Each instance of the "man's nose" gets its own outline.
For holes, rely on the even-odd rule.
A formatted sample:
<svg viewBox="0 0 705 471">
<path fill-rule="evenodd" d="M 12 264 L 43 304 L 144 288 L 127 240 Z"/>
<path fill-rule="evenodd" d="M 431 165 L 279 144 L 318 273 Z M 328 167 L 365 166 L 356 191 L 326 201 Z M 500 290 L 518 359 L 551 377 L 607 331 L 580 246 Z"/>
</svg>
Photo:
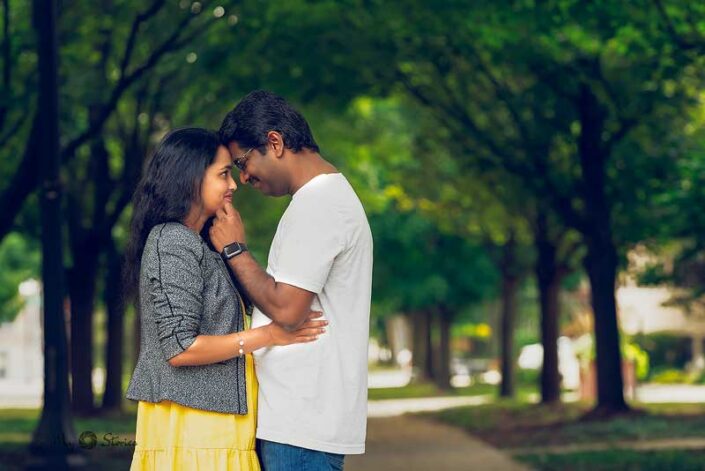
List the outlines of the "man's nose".
<svg viewBox="0 0 705 471">
<path fill-rule="evenodd" d="M 247 171 L 241 170 L 240 169 L 239 176 L 240 182 L 244 185 L 248 183 L 249 177 L 246 172 Z"/>
</svg>

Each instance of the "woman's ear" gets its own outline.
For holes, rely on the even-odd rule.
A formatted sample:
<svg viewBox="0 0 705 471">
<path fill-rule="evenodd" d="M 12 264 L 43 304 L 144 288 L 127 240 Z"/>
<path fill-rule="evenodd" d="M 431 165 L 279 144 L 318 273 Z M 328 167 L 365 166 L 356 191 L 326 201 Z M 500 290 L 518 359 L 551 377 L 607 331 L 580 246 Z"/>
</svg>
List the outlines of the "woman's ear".
<svg viewBox="0 0 705 471">
<path fill-rule="evenodd" d="M 275 158 L 280 158 L 283 156 L 285 147 L 284 146 L 284 141 L 283 137 L 279 132 L 275 131 L 269 131 L 267 135 L 268 145 L 273 149 Z"/>
</svg>

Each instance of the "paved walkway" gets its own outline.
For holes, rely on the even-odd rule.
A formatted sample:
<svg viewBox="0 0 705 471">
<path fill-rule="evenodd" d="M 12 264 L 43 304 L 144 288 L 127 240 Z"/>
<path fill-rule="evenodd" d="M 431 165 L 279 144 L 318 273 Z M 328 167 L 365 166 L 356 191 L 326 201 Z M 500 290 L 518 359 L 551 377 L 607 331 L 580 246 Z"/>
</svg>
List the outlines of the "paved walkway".
<svg viewBox="0 0 705 471">
<path fill-rule="evenodd" d="M 408 416 L 373 418 L 368 419 L 368 435 L 365 455 L 347 456 L 345 466 L 345 471 L 527 471 L 531 469 L 514 461 L 505 454 L 458 429 L 425 419 Z"/>
<path fill-rule="evenodd" d="M 636 400 L 645 403 L 700 403 L 705 402 L 705 385 L 683 385 L 679 384 L 673 385 L 663 384 L 646 384 L 636 387 Z"/>
<path fill-rule="evenodd" d="M 458 407 L 469 406 L 474 406 L 491 403 L 495 398 L 490 395 L 479 395 L 475 396 L 418 398 L 402 399 L 374 400 L 368 402 L 368 417 L 373 418 L 390 417 L 397 416 L 409 413 L 430 412 Z"/>
</svg>

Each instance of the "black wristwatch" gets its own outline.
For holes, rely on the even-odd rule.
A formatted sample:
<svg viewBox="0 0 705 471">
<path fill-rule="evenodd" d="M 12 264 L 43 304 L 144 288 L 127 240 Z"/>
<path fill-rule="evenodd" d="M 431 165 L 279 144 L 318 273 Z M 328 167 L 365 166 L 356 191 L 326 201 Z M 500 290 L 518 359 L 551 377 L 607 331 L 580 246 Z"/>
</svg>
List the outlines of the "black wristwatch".
<svg viewBox="0 0 705 471">
<path fill-rule="evenodd" d="M 248 250 L 246 244 L 238 242 L 234 242 L 225 246 L 222 251 L 221 255 L 223 259 L 228 260 Z"/>
</svg>

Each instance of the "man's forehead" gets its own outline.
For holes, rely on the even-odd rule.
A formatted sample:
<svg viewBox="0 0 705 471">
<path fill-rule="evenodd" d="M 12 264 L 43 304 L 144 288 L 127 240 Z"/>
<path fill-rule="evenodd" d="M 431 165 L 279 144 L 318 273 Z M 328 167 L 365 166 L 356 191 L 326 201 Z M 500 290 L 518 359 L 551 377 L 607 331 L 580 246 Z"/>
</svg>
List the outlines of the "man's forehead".
<svg viewBox="0 0 705 471">
<path fill-rule="evenodd" d="M 235 158 L 241 156 L 244 151 L 239 146 L 235 141 L 233 141 L 228 144 L 228 148 L 234 159 Z"/>
</svg>

